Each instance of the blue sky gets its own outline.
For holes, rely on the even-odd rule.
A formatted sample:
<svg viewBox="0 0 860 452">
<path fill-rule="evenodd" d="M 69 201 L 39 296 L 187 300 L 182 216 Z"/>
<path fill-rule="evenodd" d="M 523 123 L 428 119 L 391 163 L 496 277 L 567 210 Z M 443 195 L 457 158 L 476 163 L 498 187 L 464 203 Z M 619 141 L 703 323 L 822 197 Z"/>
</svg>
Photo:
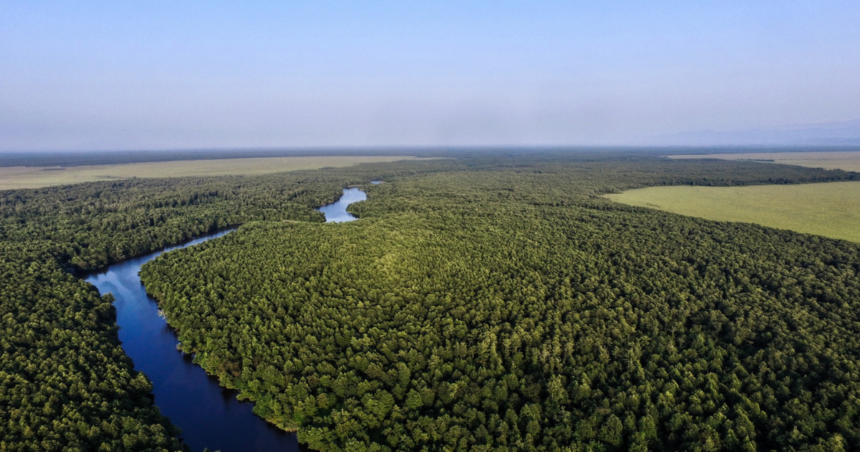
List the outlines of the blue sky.
<svg viewBox="0 0 860 452">
<path fill-rule="evenodd" d="M 667 136 L 703 130 L 729 131 L 858 119 L 860 113 L 860 1 L 703 1 L 617 2 L 541 1 L 331 2 L 107 1 L 41 2 L 6 0 L 0 3 L 0 150 L 84 149 L 152 149 L 262 147 L 648 144 Z"/>
</svg>

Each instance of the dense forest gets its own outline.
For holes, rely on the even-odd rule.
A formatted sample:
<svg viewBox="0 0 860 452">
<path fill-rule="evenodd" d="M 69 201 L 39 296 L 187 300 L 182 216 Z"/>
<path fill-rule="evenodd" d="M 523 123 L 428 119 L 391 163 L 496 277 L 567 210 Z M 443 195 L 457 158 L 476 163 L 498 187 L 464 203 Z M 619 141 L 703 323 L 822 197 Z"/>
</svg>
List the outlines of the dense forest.
<svg viewBox="0 0 860 452">
<path fill-rule="evenodd" d="M 849 173 L 750 163 L 670 161 L 630 154 L 535 154 L 462 156 L 457 159 L 380 164 L 263 176 L 138 180 L 0 192 L 0 450 L 184 450 L 177 431 L 152 403 L 148 378 L 135 370 L 119 344 L 112 301 L 78 278 L 85 272 L 228 226 L 246 225 L 221 239 L 167 255 L 144 268 L 147 289 L 159 299 L 184 345 L 206 369 L 256 403 L 255 412 L 284 428 L 299 428 L 299 439 L 320 450 L 551 450 L 565 447 L 594 449 L 858 449 L 857 349 L 858 245 L 745 225 L 716 223 L 612 204 L 596 195 L 643 185 L 789 183 L 851 179 Z M 313 208 L 335 200 L 344 186 L 365 185 L 370 200 L 353 206 L 362 221 L 328 226 Z"/>
<path fill-rule="evenodd" d="M 323 216 L 311 208 L 337 198 L 342 185 L 350 182 L 350 177 L 368 178 L 357 171 L 351 176 L 322 177 L 319 173 L 270 177 L 149 180 L 82 184 L 73 186 L 0 192 L 0 318 L 3 330 L 0 342 L 0 451 L 59 451 L 184 450 L 184 446 L 174 438 L 179 431 L 161 416 L 151 401 L 151 386 L 145 375 L 135 372 L 118 339 L 115 313 L 110 296 L 100 297 L 96 289 L 76 277 L 113 262 L 152 251 L 210 231 L 252 220 L 276 220 L 323 221 Z"/>
<path fill-rule="evenodd" d="M 283 428 L 298 430 L 299 440 L 318 450 L 844 450 L 860 448 L 860 375 L 859 370 L 860 247 L 854 244 L 742 224 L 715 223 L 611 203 L 594 195 L 637 184 L 751 182 L 742 167 L 725 174 L 645 161 L 595 161 L 536 163 L 512 161 L 505 164 L 389 179 L 386 184 L 366 187 L 370 199 L 351 208 L 362 221 L 337 225 L 287 222 L 252 222 L 224 238 L 165 255 L 145 266 L 141 277 L 179 332 L 184 351 L 196 354 L 196 362 L 255 404 L 255 412 Z"/>
</svg>

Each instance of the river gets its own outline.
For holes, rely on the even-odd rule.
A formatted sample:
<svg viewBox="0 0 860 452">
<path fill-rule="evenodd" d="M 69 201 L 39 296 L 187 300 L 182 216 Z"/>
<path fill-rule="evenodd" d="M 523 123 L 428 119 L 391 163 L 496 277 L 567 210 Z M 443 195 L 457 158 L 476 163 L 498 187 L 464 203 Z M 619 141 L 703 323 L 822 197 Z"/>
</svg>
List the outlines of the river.
<svg viewBox="0 0 860 452">
<path fill-rule="evenodd" d="M 367 199 L 366 193 L 358 188 L 347 188 L 343 190 L 343 194 L 339 200 L 334 203 L 323 206 L 317 209 L 325 215 L 326 222 L 337 223 L 353 221 L 358 218 L 346 211 L 346 207 L 351 204 L 356 202 L 363 201 Z M 374 185 L 379 181 L 373 181 Z"/>
<path fill-rule="evenodd" d="M 148 296 L 139 278 L 140 266 L 165 252 L 194 245 L 231 233 L 232 229 L 198 238 L 184 244 L 111 265 L 104 271 L 89 275 L 85 280 L 97 287 L 100 293 L 112 293 L 116 299 L 117 322 L 120 328 L 119 337 L 126 354 L 132 358 L 135 370 L 143 372 L 152 381 L 156 404 L 164 415 L 182 430 L 182 439 L 196 452 L 202 452 L 204 448 L 226 452 L 282 451 L 289 452 L 307 450 L 299 445 L 295 434 L 282 431 L 252 413 L 252 404 L 237 401 L 235 391 L 222 388 L 214 377 L 208 376 L 202 368 L 192 363 L 191 357 L 177 350 L 177 335 L 160 314 L 155 300 Z M 319 208 L 329 222 L 339 223 L 358 219 L 346 211 L 347 205 L 366 199 L 366 194 L 357 188 L 348 188 L 337 202 Z"/>
</svg>

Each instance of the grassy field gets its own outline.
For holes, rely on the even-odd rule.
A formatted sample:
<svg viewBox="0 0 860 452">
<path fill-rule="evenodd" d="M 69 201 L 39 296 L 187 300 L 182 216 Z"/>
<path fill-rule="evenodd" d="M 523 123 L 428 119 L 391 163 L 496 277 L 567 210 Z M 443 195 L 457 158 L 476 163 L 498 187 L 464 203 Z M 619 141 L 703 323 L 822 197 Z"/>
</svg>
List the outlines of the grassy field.
<svg viewBox="0 0 860 452">
<path fill-rule="evenodd" d="M 406 156 L 321 156 L 319 157 L 288 157 L 197 160 L 84 166 L 64 167 L 0 167 L 0 189 L 35 188 L 95 181 L 127 179 L 132 177 L 149 178 L 196 176 L 239 175 L 255 175 L 278 172 L 349 166 L 362 163 L 367 163 L 414 159 Z"/>
<path fill-rule="evenodd" d="M 860 151 L 835 151 L 831 152 L 778 152 L 758 153 L 724 154 L 682 155 L 673 155 L 668 157 L 676 159 L 708 159 L 741 160 L 759 161 L 771 163 L 787 164 L 808 167 L 831 169 L 839 169 L 860 172 Z"/>
<path fill-rule="evenodd" d="M 620 194 L 606 195 L 611 199 L 618 202 L 713 220 L 755 223 L 765 226 L 847 240 L 860 243 L 860 182 L 835 182 L 814 184 L 749 186 L 741 187 L 710 187 L 688 186 L 653 187 L 628 191 Z"/>
</svg>

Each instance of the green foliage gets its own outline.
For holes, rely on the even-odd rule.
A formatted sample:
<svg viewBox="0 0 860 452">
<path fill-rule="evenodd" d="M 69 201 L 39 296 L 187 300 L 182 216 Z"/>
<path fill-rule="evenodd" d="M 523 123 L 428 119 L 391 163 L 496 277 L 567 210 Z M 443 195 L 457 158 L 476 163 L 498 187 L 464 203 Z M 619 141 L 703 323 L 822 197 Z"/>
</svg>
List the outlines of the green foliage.
<svg viewBox="0 0 860 452">
<path fill-rule="evenodd" d="M 102 298 L 89 286 L 65 271 L 53 261 L 31 262 L 5 260 L 0 266 L 0 279 L 3 289 L 0 293 L 0 316 L 3 332 L 0 342 L 3 352 L 0 371 L 0 425 L 3 432 L 0 447 L 3 451 L 70 450 L 116 451 L 123 450 L 182 450 L 181 444 L 174 438 L 177 432 L 152 405 L 151 385 L 145 376 L 134 371 L 117 338 L 114 309 L 110 295 Z"/>
<path fill-rule="evenodd" d="M 292 180 L 285 177 L 247 180 L 241 178 L 189 179 L 90 184 L 51 189 L 0 192 L 0 393 L 0 451 L 75 450 L 112 451 L 145 450 L 184 450 L 184 446 L 175 438 L 178 432 L 152 403 L 150 381 L 135 370 L 118 341 L 115 311 L 109 297 L 101 298 L 93 287 L 74 277 L 71 271 L 90 270 L 130 256 L 142 254 L 220 228 L 250 220 L 287 219 L 321 222 L 322 216 L 309 207 L 334 199 L 347 179 L 325 179 L 295 175 Z"/>
<path fill-rule="evenodd" d="M 413 447 L 496 448 L 503 437 L 509 450 L 579 442 L 596 449 L 618 442 L 617 425 L 603 429 L 612 415 L 622 422 L 621 446 L 673 445 L 668 421 L 698 425 L 699 414 L 675 418 L 652 408 L 616 414 L 615 367 L 606 368 L 606 378 L 580 363 L 562 372 L 557 351 L 574 326 L 596 338 L 572 343 L 585 355 L 612 356 L 632 333 L 605 335 L 620 301 L 597 269 L 615 268 L 600 240 L 618 244 L 612 230 L 641 216 L 674 224 L 675 219 L 636 209 L 620 210 L 590 195 L 646 185 L 784 183 L 851 178 L 845 173 L 728 162 L 669 162 L 632 155 L 537 154 L 529 155 L 463 155 L 461 159 L 364 165 L 346 169 L 252 177 L 192 178 L 93 183 L 34 190 L 0 191 L 0 451 L 182 450 L 175 429 L 151 402 L 150 384 L 120 348 L 111 302 L 73 276 L 225 227 L 254 222 L 223 244 L 234 248 L 238 239 L 275 248 L 260 251 L 269 261 L 238 253 L 221 263 L 231 270 L 197 294 L 186 315 L 171 309 L 171 319 L 206 368 L 257 401 L 255 412 L 286 427 L 301 426 L 301 438 L 319 447 L 364 450 Z M 777 262 L 765 270 L 768 291 L 786 277 L 793 279 L 785 297 L 824 284 L 816 312 L 805 302 L 789 325 L 803 333 L 767 348 L 760 343 L 762 318 L 773 319 L 772 305 L 742 306 L 724 322 L 736 349 L 768 364 L 718 381 L 751 399 L 751 406 L 731 402 L 723 444 L 738 448 L 763 444 L 762 431 L 783 432 L 788 440 L 829 449 L 856 447 L 853 368 L 842 364 L 852 351 L 849 330 L 852 303 L 854 251 L 824 241 L 808 273 L 778 263 L 798 257 L 774 244 L 762 262 Z M 546 298 L 559 276 L 543 269 L 566 265 L 564 253 L 546 262 L 548 237 L 596 256 L 581 263 L 592 292 L 606 299 L 587 298 L 590 311 L 602 307 L 600 329 L 576 300 Z M 354 206 L 367 221 L 337 226 L 317 224 L 324 218 L 310 208 L 336 200 L 342 187 L 380 178 L 399 182 L 370 187 L 373 201 Z M 153 283 L 167 298 L 215 274 L 209 266 L 193 277 L 184 272 L 173 289 L 161 273 Z M 802 399 L 763 421 L 754 405 L 828 387 Z M 671 345 L 678 356 L 687 357 L 685 337 L 673 322 L 673 337 L 637 345 L 644 350 Z M 261 291 L 301 281 L 297 293 L 271 292 L 264 298 L 242 298 L 258 284 Z M 606 236 L 580 238 L 560 225 L 590 223 Z M 712 223 L 692 222 L 680 235 L 711 235 Z M 293 246 L 310 258 L 285 255 L 282 232 L 300 239 Z M 725 252 L 713 265 L 746 264 L 737 250 Z M 224 297 L 197 325 L 184 316 L 201 316 L 214 292 Z M 686 402 L 678 388 L 667 413 L 686 413 Z M 813 238 L 791 235 L 799 250 L 810 250 Z M 663 319 L 658 302 L 638 308 Z M 678 256 L 666 254 L 665 261 L 686 268 Z M 705 348 L 717 340 L 702 331 Z M 520 342 L 506 343 L 514 327 Z M 244 337 L 224 338 L 222 328 Z M 749 386 L 764 371 L 765 383 Z M 822 331 L 842 316 L 835 330 Z M 802 421 L 812 411 L 816 424 Z M 236 313 L 221 310 L 236 305 Z"/>
<path fill-rule="evenodd" d="M 613 201 L 718 221 L 748 222 L 779 229 L 785 229 L 860 243 L 860 181 L 791 185 L 767 185 L 736 187 L 695 187 L 689 186 L 651 187 L 627 191 L 623 193 L 607 195 Z"/>
<path fill-rule="evenodd" d="M 614 204 L 596 195 L 636 186 L 680 184 L 721 185 L 847 178 L 847 174 L 744 163 L 660 161 L 624 155 L 598 158 L 544 155 L 525 158 L 466 158 L 417 175 L 386 178 L 387 184 L 367 187 L 369 200 L 351 207 L 363 220 L 342 225 L 256 221 L 219 240 L 166 254 L 143 267 L 142 278 L 179 333 L 184 351 L 197 353 L 197 362 L 257 405 L 254 411 L 283 428 L 298 428 L 299 440 L 318 450 L 846 450 L 860 448 L 859 354 L 860 248 L 854 244 L 744 224 L 718 223 Z"/>
</svg>

